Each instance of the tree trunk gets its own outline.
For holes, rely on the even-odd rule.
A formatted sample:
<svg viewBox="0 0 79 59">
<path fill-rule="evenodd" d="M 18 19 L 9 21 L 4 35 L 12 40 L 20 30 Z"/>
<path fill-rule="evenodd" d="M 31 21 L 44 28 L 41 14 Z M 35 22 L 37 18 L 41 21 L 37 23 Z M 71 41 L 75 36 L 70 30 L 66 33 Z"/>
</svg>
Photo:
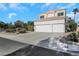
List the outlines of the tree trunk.
<svg viewBox="0 0 79 59">
<path fill-rule="evenodd" d="M 75 22 L 75 18 L 76 14 L 74 14 L 74 20 Z"/>
</svg>

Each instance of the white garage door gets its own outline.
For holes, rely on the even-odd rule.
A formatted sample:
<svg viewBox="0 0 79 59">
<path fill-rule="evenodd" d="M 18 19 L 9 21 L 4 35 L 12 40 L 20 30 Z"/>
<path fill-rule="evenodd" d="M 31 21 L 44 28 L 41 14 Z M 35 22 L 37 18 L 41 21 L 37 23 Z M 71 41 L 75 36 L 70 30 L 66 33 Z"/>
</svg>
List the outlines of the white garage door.
<svg viewBox="0 0 79 59">
<path fill-rule="evenodd" d="M 53 24 L 53 32 L 65 32 L 65 25 L 63 24 Z"/>
<path fill-rule="evenodd" d="M 52 32 L 52 25 L 39 25 L 35 26 L 35 31 L 38 32 Z"/>
</svg>

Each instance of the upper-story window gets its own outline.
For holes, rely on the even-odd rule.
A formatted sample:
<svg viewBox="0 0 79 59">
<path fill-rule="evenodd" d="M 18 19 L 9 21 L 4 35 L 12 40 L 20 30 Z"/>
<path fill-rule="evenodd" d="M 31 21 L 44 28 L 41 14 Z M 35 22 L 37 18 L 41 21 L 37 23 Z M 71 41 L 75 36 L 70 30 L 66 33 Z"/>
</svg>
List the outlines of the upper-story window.
<svg viewBox="0 0 79 59">
<path fill-rule="evenodd" d="M 40 17 L 40 18 L 44 18 L 44 15 L 43 15 L 41 16 Z"/>
<path fill-rule="evenodd" d="M 58 16 L 63 16 L 64 14 L 64 12 L 60 12 L 62 13 L 58 13 Z"/>
<path fill-rule="evenodd" d="M 48 14 L 48 17 L 53 17 L 55 15 L 53 14 Z"/>
</svg>

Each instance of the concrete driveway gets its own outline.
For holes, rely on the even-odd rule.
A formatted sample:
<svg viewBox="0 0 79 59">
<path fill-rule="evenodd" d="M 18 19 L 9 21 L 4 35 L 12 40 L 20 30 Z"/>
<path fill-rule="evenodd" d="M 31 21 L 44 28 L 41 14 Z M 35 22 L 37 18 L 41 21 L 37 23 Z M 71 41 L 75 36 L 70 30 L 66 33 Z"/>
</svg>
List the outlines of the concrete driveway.
<svg viewBox="0 0 79 59">
<path fill-rule="evenodd" d="M 49 37 L 58 37 L 63 35 L 63 33 L 49 33 L 37 32 L 29 32 L 31 33 L 18 34 L 6 33 L 0 33 L 0 37 L 6 38 L 12 40 L 17 41 L 23 43 L 32 44 L 33 45 L 37 45 L 37 43 L 38 43 L 42 40 L 44 40 L 48 38 Z"/>
<path fill-rule="evenodd" d="M 40 33 L 36 32 L 31 32 L 29 33 L 20 34 L 8 33 L 0 33 L 0 55 L 5 55 L 13 52 L 19 49 L 29 45 L 31 44 L 32 45 L 36 45 L 41 41 L 47 39 L 49 37 L 56 37 L 61 36 L 64 34 L 62 33 L 57 34 L 59 33 L 44 33 L 38 32 Z"/>
</svg>

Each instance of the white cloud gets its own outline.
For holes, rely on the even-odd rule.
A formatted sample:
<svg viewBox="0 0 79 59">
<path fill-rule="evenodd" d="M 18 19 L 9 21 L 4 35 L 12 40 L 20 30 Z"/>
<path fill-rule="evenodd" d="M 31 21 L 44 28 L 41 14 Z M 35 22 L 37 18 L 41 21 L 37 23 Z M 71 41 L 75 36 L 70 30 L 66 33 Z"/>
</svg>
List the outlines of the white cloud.
<svg viewBox="0 0 79 59">
<path fill-rule="evenodd" d="M 71 4 L 67 4 L 66 8 L 74 7 L 76 4 L 77 3 L 69 3 Z"/>
<path fill-rule="evenodd" d="M 0 4 L 0 10 L 6 10 L 8 8 L 4 5 L 6 4 Z"/>
<path fill-rule="evenodd" d="M 66 4 L 69 6 L 73 6 L 77 3 L 70 3 Z"/>
<path fill-rule="evenodd" d="M 46 3 L 45 6 L 48 6 L 52 4 L 53 3 Z"/>
<path fill-rule="evenodd" d="M 73 19 L 74 19 L 74 15 L 72 11 L 71 13 L 67 14 L 67 16 L 72 18 Z M 75 18 L 77 19 L 75 20 L 79 22 L 79 13 L 77 13 Z"/>
<path fill-rule="evenodd" d="M 58 9 L 64 9 L 74 7 L 76 3 L 67 3 L 67 5 L 66 6 L 62 6 L 58 5 L 57 8 Z"/>
<path fill-rule="evenodd" d="M 16 10 L 21 10 L 27 8 L 18 3 L 10 3 L 9 6 L 9 8 Z"/>
<path fill-rule="evenodd" d="M 31 7 L 35 5 L 37 3 L 30 3 L 30 5 Z"/>
<path fill-rule="evenodd" d="M 14 3 L 10 3 L 9 6 L 10 8 L 14 8 L 14 9 L 18 8 L 18 4 Z"/>
<path fill-rule="evenodd" d="M 10 13 L 8 14 L 8 18 L 10 18 L 10 20 L 13 16 L 17 16 L 17 14 L 16 13 Z"/>
<path fill-rule="evenodd" d="M 49 6 L 53 4 L 54 3 L 46 3 L 42 5 L 41 8 L 41 9 L 45 9 L 44 8 Z"/>
<path fill-rule="evenodd" d="M 74 17 L 74 16 L 73 12 L 70 13 L 66 15 L 69 17 L 75 18 Z"/>
</svg>

